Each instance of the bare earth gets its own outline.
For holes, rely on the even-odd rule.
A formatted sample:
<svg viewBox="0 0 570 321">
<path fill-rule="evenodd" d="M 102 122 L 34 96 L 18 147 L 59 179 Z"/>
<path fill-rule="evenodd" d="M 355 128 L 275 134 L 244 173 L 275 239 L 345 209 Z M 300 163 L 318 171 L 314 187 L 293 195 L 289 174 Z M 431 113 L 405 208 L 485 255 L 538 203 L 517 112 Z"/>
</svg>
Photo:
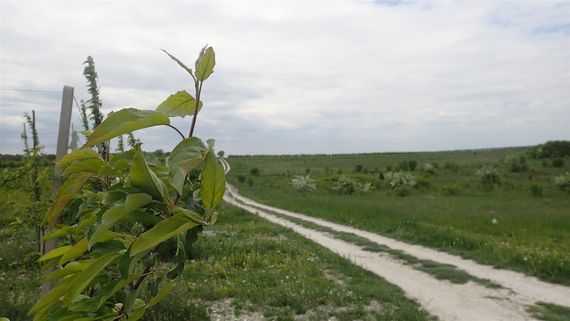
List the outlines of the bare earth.
<svg viewBox="0 0 570 321">
<path fill-rule="evenodd" d="M 513 271 L 498 269 L 456 256 L 417 245 L 412 245 L 376 234 L 301 214 L 292 212 L 258 203 L 240 195 L 235 187 L 228 184 L 224 198 L 226 202 L 246 210 L 272 222 L 286 227 L 348 259 L 354 263 L 376 274 L 401 288 L 407 296 L 418 301 L 425 310 L 445 321 L 450 320 L 490 321 L 497 320 L 513 321 L 520 320 L 534 320 L 526 311 L 527 306 L 541 301 L 570 307 L 570 287 L 552 284 Z M 351 233 L 375 242 L 420 258 L 453 265 L 477 277 L 490 280 L 503 286 L 503 289 L 491 289 L 477 283 L 455 284 L 445 280 L 437 280 L 430 275 L 403 264 L 386 254 L 366 251 L 355 245 L 335 238 L 326 233 L 306 228 L 271 214 L 271 212 L 298 218 L 338 231 Z M 227 172 L 230 168 L 226 161 L 222 160 Z"/>
</svg>

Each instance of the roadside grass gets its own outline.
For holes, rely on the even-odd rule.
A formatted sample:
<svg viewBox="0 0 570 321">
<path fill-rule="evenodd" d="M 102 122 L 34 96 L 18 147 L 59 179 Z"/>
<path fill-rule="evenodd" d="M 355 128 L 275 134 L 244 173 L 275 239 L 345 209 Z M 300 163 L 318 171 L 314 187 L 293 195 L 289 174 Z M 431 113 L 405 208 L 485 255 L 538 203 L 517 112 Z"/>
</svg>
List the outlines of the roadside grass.
<svg viewBox="0 0 570 321">
<path fill-rule="evenodd" d="M 523 155 L 525 148 L 448 152 L 333 155 L 269 156 L 230 156 L 228 160 L 232 168 L 227 178 L 244 195 L 266 204 L 318 217 L 385 235 L 408 242 L 424 245 L 502 268 L 508 268 L 536 276 L 546 281 L 570 285 L 570 223 L 570 193 L 559 190 L 553 183 L 553 177 L 569 170 L 570 158 L 566 157 L 563 168 L 544 167 L 539 160 L 528 160 L 529 170 L 521 173 L 511 173 L 503 160 L 508 155 Z M 376 190 L 370 193 L 336 194 L 321 186 L 314 192 L 300 193 L 289 184 L 293 175 L 303 175 L 308 172 L 318 183 L 339 175 L 347 175 L 376 182 Z M 425 163 L 438 164 L 439 169 L 432 175 L 427 175 L 416 168 L 414 174 L 423 180 L 423 185 L 412 190 L 410 196 L 400 197 L 378 178 L 381 171 L 386 172 L 387 166 L 394 168 L 402 161 L 412 159 L 418 161 L 418 168 Z M 491 189 L 484 188 L 473 172 L 483 164 L 498 166 L 502 181 Z M 535 185 L 542 189 L 542 196 L 533 196 L 530 189 Z M 457 194 L 450 195 L 446 192 L 449 185 L 457 186 Z M 363 165 L 364 169 L 355 174 L 355 165 Z M 259 175 L 249 173 L 252 168 L 258 168 Z M 237 179 L 240 175 L 246 178 L 241 182 Z"/>
<path fill-rule="evenodd" d="M 477 283 L 490 288 L 502 288 L 502 286 L 487 279 L 482 279 L 474 276 L 465 271 L 460 269 L 453 265 L 441 263 L 430 260 L 420 259 L 412 255 L 407 254 L 400 250 L 396 250 L 384 245 L 378 244 L 367 239 L 359 236 L 352 233 L 336 231 L 328 227 L 323 226 L 298 218 L 292 217 L 263 209 L 271 214 L 308 228 L 326 233 L 334 237 L 359 246 L 365 251 L 385 253 L 400 261 L 405 264 L 409 265 L 415 269 L 425 272 L 435 277 L 436 279 L 445 280 L 458 284 L 464 284 L 470 281 Z"/>
<path fill-rule="evenodd" d="M 534 305 L 529 307 L 528 310 L 533 316 L 538 319 L 548 321 L 565 321 L 570 320 L 570 308 L 548 303 L 543 302 L 539 302 Z"/>
<path fill-rule="evenodd" d="M 218 223 L 201 234 L 194 248 L 192 261 L 188 263 L 182 280 L 168 297 L 146 314 L 145 319 L 155 321 L 230 319 L 235 315 L 236 320 L 327 320 L 333 316 L 340 320 L 434 320 L 417 303 L 406 298 L 401 290 L 373 274 L 353 265 L 348 261 L 284 228 L 264 221 L 240 209 L 224 206 Z M 11 321 L 28 320 L 27 311 L 38 300 L 40 281 L 40 272 L 35 262 L 35 245 L 35 236 L 33 228 L 17 222 L 17 218 L 25 216 L 23 204 L 29 201 L 29 195 L 20 191 L 2 189 L 0 195 L 0 289 L 0 317 L 8 317 Z"/>
<path fill-rule="evenodd" d="M 201 302 L 210 307 L 207 312 L 211 314 L 222 306 L 236 314 L 244 316 L 243 320 L 257 320 L 262 316 L 269 320 L 328 320 L 333 317 L 339 320 L 432 320 L 415 302 L 405 298 L 401 290 L 373 274 L 358 267 L 328 250 L 301 237 L 289 230 L 267 222 L 242 210 L 226 205 L 218 223 L 201 235 L 194 249 L 194 260 L 185 271 L 186 289 L 168 297 L 166 306 L 200 306 Z M 176 320 L 165 316 L 164 305 L 160 309 L 161 320 Z"/>
</svg>

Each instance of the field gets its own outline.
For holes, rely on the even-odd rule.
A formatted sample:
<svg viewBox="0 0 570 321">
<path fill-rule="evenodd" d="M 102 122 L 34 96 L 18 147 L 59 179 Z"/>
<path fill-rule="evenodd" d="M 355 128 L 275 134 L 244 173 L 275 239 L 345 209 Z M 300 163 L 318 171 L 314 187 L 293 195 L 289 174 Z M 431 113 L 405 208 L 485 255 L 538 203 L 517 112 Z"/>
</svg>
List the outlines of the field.
<svg viewBox="0 0 570 321">
<path fill-rule="evenodd" d="M 553 184 L 554 178 L 569 171 L 570 159 L 534 159 L 527 156 L 528 147 L 442 152 L 333 155 L 256 156 L 230 156 L 227 161 L 233 166 L 228 178 L 245 196 L 273 206 L 300 212 L 386 235 L 402 240 L 444 250 L 484 263 L 520 271 L 547 281 L 570 285 L 570 194 Z M 395 172 L 403 168 L 414 175 L 417 185 L 409 188 L 391 188 L 386 177 L 388 172 Z M 317 188 L 311 192 L 300 192 L 290 184 L 294 175 L 308 175 L 314 180 Z M 369 192 L 358 188 L 346 192 L 334 187 L 341 176 L 362 187 L 367 183 L 374 188 Z M 484 165 L 497 168 L 497 179 L 484 181 L 474 173 Z"/>
<path fill-rule="evenodd" d="M 145 316 L 145 320 L 260 320 L 264 317 L 268 320 L 327 320 L 331 317 L 341 320 L 432 320 L 415 302 L 403 297 L 402 291 L 378 277 L 351 264 L 346 260 L 317 245 L 309 243 L 301 237 L 288 230 L 274 225 L 236 208 L 224 206 L 219 223 L 204 231 L 193 249 L 194 254 L 175 290 L 159 305 Z M 18 218 L 26 216 L 21 205 L 29 201 L 29 195 L 20 191 L 2 189 L 0 204 L 0 286 L 0 316 L 9 317 L 11 321 L 28 320 L 26 313 L 38 298 L 39 280 L 39 269 L 35 262 L 34 230 L 19 222 Z"/>
</svg>

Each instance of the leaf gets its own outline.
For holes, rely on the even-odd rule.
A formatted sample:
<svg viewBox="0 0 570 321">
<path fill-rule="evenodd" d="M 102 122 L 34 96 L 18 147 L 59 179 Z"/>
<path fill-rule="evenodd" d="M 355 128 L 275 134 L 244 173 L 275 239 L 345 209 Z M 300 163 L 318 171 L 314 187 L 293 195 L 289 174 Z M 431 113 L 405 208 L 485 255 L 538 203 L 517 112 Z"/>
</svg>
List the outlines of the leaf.
<svg viewBox="0 0 570 321">
<path fill-rule="evenodd" d="M 139 237 L 133 244 L 130 253 L 130 257 L 149 249 L 153 248 L 164 241 L 197 225 L 197 223 L 187 218 L 179 216 L 173 216 L 158 223 L 153 227 L 142 234 Z"/>
<path fill-rule="evenodd" d="M 62 256 L 65 253 L 73 246 L 70 245 L 65 245 L 67 246 L 62 246 L 54 249 L 45 254 L 36 261 L 41 262 L 45 261 Z"/>
<path fill-rule="evenodd" d="M 93 159 L 97 159 L 99 158 L 99 154 L 95 151 L 90 148 L 82 148 L 74 151 L 66 155 L 56 162 L 56 166 L 61 167 L 62 167 L 74 161 L 78 160 Z"/>
<path fill-rule="evenodd" d="M 201 181 L 200 194 L 205 207 L 208 209 L 214 209 L 222 200 L 225 190 L 225 176 L 223 166 L 217 162 L 215 154 L 213 150 L 209 150 L 206 156 L 204 168 L 201 177 Z"/>
<path fill-rule="evenodd" d="M 83 238 L 72 246 L 60 259 L 58 263 L 58 265 L 63 265 L 68 262 L 80 256 L 86 252 L 88 248 L 88 246 L 87 248 L 88 243 L 86 238 Z"/>
<path fill-rule="evenodd" d="M 148 307 L 151 307 L 157 304 L 169 294 L 174 284 L 173 282 L 167 282 L 156 296 L 153 297 L 148 303 Z"/>
<path fill-rule="evenodd" d="M 112 138 L 144 128 L 160 125 L 166 125 L 170 124 L 169 118 L 163 114 L 155 111 L 145 110 L 141 110 L 133 108 L 125 108 L 109 115 L 100 125 L 95 128 L 93 132 L 89 137 L 85 146 L 90 147 L 104 142 Z"/>
<path fill-rule="evenodd" d="M 83 261 L 71 262 L 63 267 L 65 268 L 58 269 L 46 275 L 43 279 L 47 281 L 56 279 L 61 278 L 67 275 L 74 274 L 83 271 L 93 263 L 93 260 L 85 260 Z"/>
<path fill-rule="evenodd" d="M 203 218 L 197 213 L 181 207 L 176 206 L 178 207 L 174 207 L 173 211 L 175 215 L 179 215 L 187 218 L 194 221 L 195 222 L 200 224 L 204 224 L 205 223 Z"/>
<path fill-rule="evenodd" d="M 76 173 L 83 172 L 87 172 L 97 174 L 102 166 L 106 164 L 103 160 L 96 158 L 98 159 L 89 159 L 76 162 L 70 165 L 65 169 L 63 174 L 66 176 Z"/>
<path fill-rule="evenodd" d="M 182 140 L 177 146 L 175 146 L 168 160 L 168 167 L 170 168 L 169 179 L 172 186 L 176 189 L 179 194 L 182 194 L 184 182 L 186 175 L 202 161 L 202 154 L 205 149 L 203 142 L 198 137 L 193 137 Z M 180 166 L 183 164 L 191 166 Z"/>
<path fill-rule="evenodd" d="M 173 60 L 180 66 L 184 69 L 194 78 L 193 72 L 191 71 L 193 70 L 187 67 L 187 66 L 174 56 L 167 52 L 166 50 L 162 49 L 160 49 L 164 52 Z"/>
<path fill-rule="evenodd" d="M 69 290 L 65 295 L 64 300 L 67 304 L 71 303 L 75 298 L 78 295 L 83 291 L 96 276 L 98 276 L 101 271 L 118 257 L 122 254 L 120 253 L 108 253 L 100 257 L 91 265 L 85 270 L 78 274 L 70 281 L 72 285 Z"/>
<path fill-rule="evenodd" d="M 215 64 L 215 55 L 214 51 L 212 47 L 207 47 L 201 54 L 198 59 L 196 63 L 197 67 L 196 68 L 196 80 L 201 81 L 206 80 L 213 72 Z"/>
<path fill-rule="evenodd" d="M 91 177 L 91 173 L 76 173 L 68 177 L 62 186 L 57 193 L 55 201 L 53 202 L 46 215 L 48 224 L 49 226 L 53 226 L 56 222 L 60 214 L 70 200 L 74 198 L 76 194 L 80 191 L 85 182 Z"/>
<path fill-rule="evenodd" d="M 185 91 L 178 91 L 178 92 L 170 96 L 156 108 L 156 111 L 164 114 L 170 117 L 177 116 L 184 117 L 189 115 L 193 115 L 195 111 L 195 101 L 194 97 Z M 198 113 L 201 109 L 203 104 L 200 100 L 198 108 Z"/>
<path fill-rule="evenodd" d="M 57 285 L 49 292 L 41 297 L 30 310 L 30 313 L 36 313 L 36 318 L 42 309 L 42 312 L 47 312 L 47 308 L 52 305 L 61 297 L 66 293 L 71 285 L 69 281 L 64 281 Z"/>
<path fill-rule="evenodd" d="M 148 166 L 145 160 L 139 143 L 134 148 L 135 156 L 129 173 L 132 185 L 137 188 L 151 195 L 155 199 L 164 200 L 167 194 L 166 186 Z"/>
<path fill-rule="evenodd" d="M 102 219 L 101 223 L 97 228 L 89 240 L 89 247 L 91 247 L 97 242 L 99 237 L 112 226 L 116 223 L 124 218 L 128 214 L 146 205 L 152 201 L 152 197 L 148 194 L 144 193 L 133 194 L 127 195 L 125 202 L 119 206 L 115 206 L 110 208 L 102 214 Z"/>
<path fill-rule="evenodd" d="M 65 226 L 58 228 L 60 229 L 55 229 L 51 232 L 43 236 L 42 239 L 44 241 L 52 239 L 57 238 L 74 233 L 75 232 L 75 228 L 71 226 L 65 225 Z"/>
</svg>

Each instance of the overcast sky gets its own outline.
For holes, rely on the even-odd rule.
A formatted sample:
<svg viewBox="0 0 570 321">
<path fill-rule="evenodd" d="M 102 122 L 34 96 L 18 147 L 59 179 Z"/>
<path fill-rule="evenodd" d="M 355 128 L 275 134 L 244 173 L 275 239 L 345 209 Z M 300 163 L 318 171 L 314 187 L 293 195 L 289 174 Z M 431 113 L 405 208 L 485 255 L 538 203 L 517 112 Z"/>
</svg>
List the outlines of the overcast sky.
<svg viewBox="0 0 570 321">
<path fill-rule="evenodd" d="M 19 153 L 23 147 L 19 138 L 23 112 L 36 110 L 41 141 L 48 153 L 54 153 L 63 85 L 74 86 L 77 100 L 88 99 L 82 63 L 89 54 L 95 58 L 104 113 L 129 106 L 152 110 L 171 93 L 192 87 L 189 76 L 158 49 L 165 48 L 192 66 L 200 47 L 208 43 L 216 50 L 217 65 L 203 92 L 204 107 L 198 119 L 197 135 L 203 138 L 216 138 L 218 148 L 232 154 L 331 153 L 442 150 L 529 145 L 555 139 L 570 139 L 570 1 L 539 1 L 436 1 L 284 1 L 280 2 L 212 1 L 205 2 L 173 1 L 39 2 L 2 0 L 0 6 L 0 153 Z M 171 149 L 179 138 L 170 128 L 138 131 L 146 150 Z M 173 122 L 185 132 L 189 131 L 189 117 Z M 75 108 L 73 123 L 81 127 Z"/>
</svg>

